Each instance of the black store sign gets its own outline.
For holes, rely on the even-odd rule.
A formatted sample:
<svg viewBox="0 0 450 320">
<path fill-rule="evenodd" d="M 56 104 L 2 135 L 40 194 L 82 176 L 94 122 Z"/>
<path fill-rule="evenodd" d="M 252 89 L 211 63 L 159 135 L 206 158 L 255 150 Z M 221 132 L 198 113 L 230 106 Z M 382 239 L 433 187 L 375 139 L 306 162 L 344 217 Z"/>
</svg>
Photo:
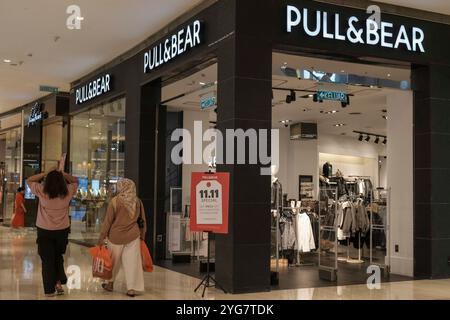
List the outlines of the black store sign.
<svg viewBox="0 0 450 320">
<path fill-rule="evenodd" d="M 307 50 L 325 51 L 334 55 L 339 54 L 362 57 L 378 57 L 413 62 L 447 62 L 450 51 L 449 41 L 441 41 L 450 39 L 450 34 L 449 30 L 436 23 L 402 17 L 394 15 L 381 13 L 379 21 L 375 20 L 376 16 L 369 14 L 362 10 L 303 0 L 283 0 L 276 3 L 278 14 L 274 41 L 280 48 L 287 49 L 297 47 Z"/>
</svg>

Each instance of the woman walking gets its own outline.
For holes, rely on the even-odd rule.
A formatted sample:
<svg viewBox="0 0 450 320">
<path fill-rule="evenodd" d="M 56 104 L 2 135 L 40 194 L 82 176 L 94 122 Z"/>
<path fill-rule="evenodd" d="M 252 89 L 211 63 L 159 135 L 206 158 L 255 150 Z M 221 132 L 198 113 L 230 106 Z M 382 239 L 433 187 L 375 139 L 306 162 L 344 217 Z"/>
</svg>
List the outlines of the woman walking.
<svg viewBox="0 0 450 320">
<path fill-rule="evenodd" d="M 63 254 L 65 253 L 68 242 L 68 236 L 70 224 L 69 219 L 69 207 L 72 197 L 76 194 L 78 186 L 78 179 L 66 173 L 55 170 L 50 171 L 32 176 L 27 179 L 27 183 L 32 193 L 39 198 L 39 204 L 36 223 L 38 251 L 42 262 L 42 275 L 45 295 L 48 297 L 64 294 L 62 286 L 67 283 L 67 278 L 65 272 Z M 44 184 L 39 183 L 45 178 Z"/>
<path fill-rule="evenodd" d="M 142 202 L 136 195 L 136 188 L 134 182 L 129 179 L 120 179 L 117 184 L 117 194 L 109 203 L 103 224 L 98 244 L 104 245 L 106 239 L 108 249 L 111 255 L 113 266 L 113 279 L 101 286 L 107 291 L 113 291 L 113 285 L 120 268 L 123 267 L 125 278 L 128 296 L 133 297 L 139 292 L 144 292 L 144 279 L 140 246 L 140 240 L 145 238 L 146 228 L 145 212 Z"/>
<path fill-rule="evenodd" d="M 11 227 L 16 229 L 19 228 L 23 228 L 25 225 L 25 214 L 27 211 L 25 207 L 25 203 L 24 194 L 25 189 L 22 187 L 17 188 L 17 193 L 15 198 L 15 202 L 14 213 L 11 223 Z"/>
</svg>

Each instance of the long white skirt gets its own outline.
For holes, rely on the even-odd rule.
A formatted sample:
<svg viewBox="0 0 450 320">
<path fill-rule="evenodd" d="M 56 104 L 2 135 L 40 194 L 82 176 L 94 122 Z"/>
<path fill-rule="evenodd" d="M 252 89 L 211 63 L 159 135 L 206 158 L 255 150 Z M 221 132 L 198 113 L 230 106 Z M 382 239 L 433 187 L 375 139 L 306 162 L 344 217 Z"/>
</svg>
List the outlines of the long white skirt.
<svg viewBox="0 0 450 320">
<path fill-rule="evenodd" d="M 144 274 L 142 264 L 142 260 L 140 248 L 140 238 L 137 239 L 125 245 L 118 245 L 108 242 L 108 247 L 113 263 L 113 276 L 112 280 L 114 282 L 122 266 L 123 268 L 127 290 L 133 290 L 141 292 L 144 292 Z"/>
</svg>

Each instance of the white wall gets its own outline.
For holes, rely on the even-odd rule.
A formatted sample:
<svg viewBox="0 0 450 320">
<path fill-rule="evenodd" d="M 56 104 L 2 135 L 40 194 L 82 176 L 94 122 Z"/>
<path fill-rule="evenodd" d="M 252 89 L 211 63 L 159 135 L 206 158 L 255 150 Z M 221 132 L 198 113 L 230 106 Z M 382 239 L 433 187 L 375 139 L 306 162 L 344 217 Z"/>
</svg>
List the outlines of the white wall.
<svg viewBox="0 0 450 320">
<path fill-rule="evenodd" d="M 191 147 L 192 163 L 194 160 L 194 121 L 203 121 L 203 130 L 202 135 L 209 127 L 209 112 L 205 111 L 183 111 L 183 128 L 188 130 L 191 132 L 192 140 Z M 186 204 L 190 204 L 190 194 L 191 176 L 192 172 L 204 172 L 208 171 L 208 164 L 182 164 L 182 208 L 184 208 Z M 208 143 L 202 143 L 202 152 L 204 147 L 208 146 Z"/>
<path fill-rule="evenodd" d="M 385 145 L 357 141 L 357 137 L 350 137 L 334 135 L 324 135 L 319 133 L 319 139 L 307 141 L 290 140 L 288 127 L 280 130 L 280 165 L 278 176 L 283 186 L 283 193 L 287 193 L 289 198 L 298 198 L 298 183 L 299 175 L 312 175 L 315 187 L 318 191 L 319 184 L 318 181 L 321 170 L 321 165 L 330 157 L 330 161 L 333 166 L 333 173 L 339 168 L 346 177 L 351 174 L 358 175 L 364 175 L 371 176 L 375 187 L 378 187 L 378 156 L 387 154 Z M 321 153 L 321 160 L 318 158 Z"/>
<path fill-rule="evenodd" d="M 413 100 L 411 92 L 396 92 L 389 95 L 387 100 L 388 108 L 388 121 L 387 126 L 388 136 L 387 183 L 391 190 L 391 208 L 390 212 L 391 230 L 390 253 L 391 251 L 391 273 L 413 276 Z M 399 245 L 399 252 L 395 254 L 394 249 L 395 245 Z"/>
</svg>

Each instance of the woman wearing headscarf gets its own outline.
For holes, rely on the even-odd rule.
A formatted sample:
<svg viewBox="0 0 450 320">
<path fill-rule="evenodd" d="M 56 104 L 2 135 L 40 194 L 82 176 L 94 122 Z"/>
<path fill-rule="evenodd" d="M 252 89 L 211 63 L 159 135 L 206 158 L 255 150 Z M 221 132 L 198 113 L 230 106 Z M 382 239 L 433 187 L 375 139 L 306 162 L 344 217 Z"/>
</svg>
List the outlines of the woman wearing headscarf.
<svg viewBox="0 0 450 320">
<path fill-rule="evenodd" d="M 110 200 L 102 227 L 98 245 L 105 245 L 105 240 L 113 262 L 113 276 L 110 282 L 102 284 L 103 288 L 108 291 L 113 291 L 113 284 L 121 267 L 123 268 L 127 290 L 127 295 L 133 297 L 139 292 L 144 292 L 144 279 L 140 246 L 140 240 L 145 239 L 146 227 L 145 212 L 142 202 L 136 195 L 136 188 L 134 182 L 129 179 L 120 179 L 117 183 L 117 192 L 115 197 Z"/>
</svg>

